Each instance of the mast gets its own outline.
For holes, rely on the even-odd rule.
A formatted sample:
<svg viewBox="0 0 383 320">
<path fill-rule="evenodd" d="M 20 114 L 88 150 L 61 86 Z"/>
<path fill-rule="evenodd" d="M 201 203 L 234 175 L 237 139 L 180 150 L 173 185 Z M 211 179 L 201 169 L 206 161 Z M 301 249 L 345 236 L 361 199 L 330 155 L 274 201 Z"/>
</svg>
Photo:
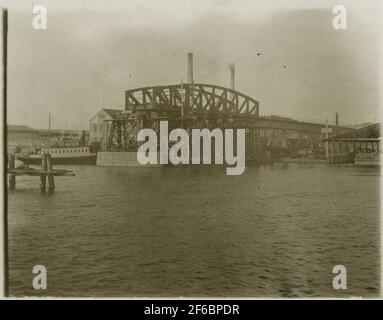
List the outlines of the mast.
<svg viewBox="0 0 383 320">
<path fill-rule="evenodd" d="M 49 137 L 50 139 L 51 129 L 51 115 L 49 111 L 49 117 L 48 132 Z"/>
</svg>

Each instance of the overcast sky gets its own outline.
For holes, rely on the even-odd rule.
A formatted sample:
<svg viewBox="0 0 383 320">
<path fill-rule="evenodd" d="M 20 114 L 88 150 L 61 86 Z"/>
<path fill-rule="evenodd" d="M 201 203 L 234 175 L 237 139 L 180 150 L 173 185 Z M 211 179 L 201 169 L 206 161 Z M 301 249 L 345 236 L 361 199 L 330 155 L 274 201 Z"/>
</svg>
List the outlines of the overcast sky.
<svg viewBox="0 0 383 320">
<path fill-rule="evenodd" d="M 189 51 L 194 53 L 194 78 L 196 82 L 229 86 L 229 63 L 236 63 L 236 89 L 260 101 L 260 114 L 280 114 L 305 120 L 334 119 L 337 111 L 342 125 L 367 121 L 378 121 L 378 112 L 382 105 L 381 93 L 382 85 L 379 80 L 383 25 L 379 25 L 383 7 L 380 0 L 352 1 L 263 0 L 251 1 L 226 0 L 160 1 L 156 0 L 118 1 L 34 1 L 35 4 L 46 4 L 48 11 L 48 30 L 33 30 L 32 25 L 32 1 L 10 1 L 0 0 L 1 4 L 9 7 L 8 123 L 28 125 L 35 128 L 48 127 L 48 112 L 52 113 L 52 127 L 57 128 L 80 129 L 88 127 L 89 119 L 101 108 L 124 108 L 124 90 L 147 85 L 174 84 L 186 79 L 186 56 Z M 337 31 L 332 28 L 332 7 L 338 4 L 345 4 L 348 11 L 348 30 Z"/>
</svg>

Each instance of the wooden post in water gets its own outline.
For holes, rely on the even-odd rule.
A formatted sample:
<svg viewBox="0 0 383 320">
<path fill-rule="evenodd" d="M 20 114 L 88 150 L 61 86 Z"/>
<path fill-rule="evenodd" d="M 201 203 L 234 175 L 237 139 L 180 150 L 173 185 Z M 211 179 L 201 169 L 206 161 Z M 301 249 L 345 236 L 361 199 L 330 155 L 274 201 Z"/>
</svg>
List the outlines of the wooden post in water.
<svg viewBox="0 0 383 320">
<path fill-rule="evenodd" d="M 14 174 L 10 174 L 9 177 L 9 189 L 11 190 L 15 190 L 16 184 L 16 178 Z M 9 154 L 8 165 L 9 169 L 15 169 L 15 158 L 14 154 Z"/>
<path fill-rule="evenodd" d="M 40 188 L 42 193 L 45 193 L 46 189 L 46 174 L 41 174 L 40 178 L 41 180 Z M 47 156 L 46 154 L 42 154 L 41 157 L 41 165 L 42 171 L 47 171 Z"/>
<path fill-rule="evenodd" d="M 49 192 L 53 192 L 55 189 L 54 177 L 53 174 L 48 174 L 48 188 Z M 52 159 L 51 154 L 46 154 L 47 167 L 47 171 L 50 172 L 54 171 L 53 170 L 52 165 Z"/>
</svg>

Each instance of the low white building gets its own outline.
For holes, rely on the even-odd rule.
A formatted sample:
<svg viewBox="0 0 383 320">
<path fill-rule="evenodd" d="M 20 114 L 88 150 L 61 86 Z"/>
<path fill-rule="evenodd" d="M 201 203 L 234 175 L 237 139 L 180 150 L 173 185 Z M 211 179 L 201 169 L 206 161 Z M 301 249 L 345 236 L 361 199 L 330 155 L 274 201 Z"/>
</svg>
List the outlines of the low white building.
<svg viewBox="0 0 383 320">
<path fill-rule="evenodd" d="M 34 151 L 40 144 L 38 131 L 30 127 L 23 125 L 7 125 L 7 149 L 8 153 L 21 152 L 17 149 L 22 149 L 23 154 Z"/>
<path fill-rule="evenodd" d="M 89 124 L 90 126 L 90 143 L 99 143 L 100 150 L 106 150 L 106 148 L 110 132 L 111 126 L 111 120 L 116 119 L 118 115 L 122 114 L 123 109 L 110 109 L 102 108 L 96 115 L 92 117 Z"/>
</svg>

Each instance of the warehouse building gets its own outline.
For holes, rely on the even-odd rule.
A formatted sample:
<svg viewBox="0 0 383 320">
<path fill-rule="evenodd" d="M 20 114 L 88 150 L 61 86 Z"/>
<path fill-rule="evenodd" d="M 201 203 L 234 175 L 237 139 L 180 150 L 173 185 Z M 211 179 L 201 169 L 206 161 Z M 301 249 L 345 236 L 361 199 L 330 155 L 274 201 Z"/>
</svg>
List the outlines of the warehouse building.
<svg viewBox="0 0 383 320">
<path fill-rule="evenodd" d="M 96 115 L 91 118 L 89 125 L 90 133 L 89 138 L 90 140 L 90 144 L 99 146 L 96 149 L 102 150 L 106 150 L 106 148 L 111 127 L 111 120 L 115 119 L 121 114 L 123 110 L 119 109 L 110 109 L 102 108 Z"/>
</svg>

